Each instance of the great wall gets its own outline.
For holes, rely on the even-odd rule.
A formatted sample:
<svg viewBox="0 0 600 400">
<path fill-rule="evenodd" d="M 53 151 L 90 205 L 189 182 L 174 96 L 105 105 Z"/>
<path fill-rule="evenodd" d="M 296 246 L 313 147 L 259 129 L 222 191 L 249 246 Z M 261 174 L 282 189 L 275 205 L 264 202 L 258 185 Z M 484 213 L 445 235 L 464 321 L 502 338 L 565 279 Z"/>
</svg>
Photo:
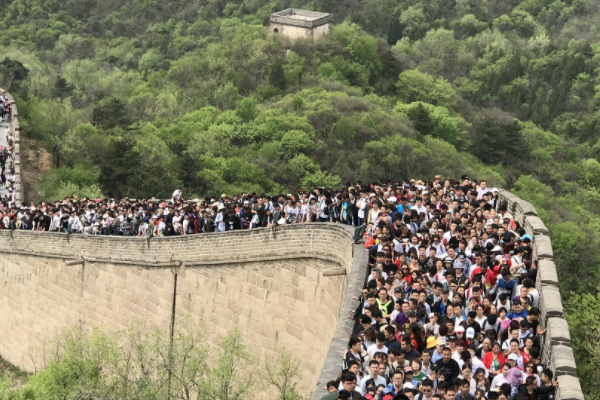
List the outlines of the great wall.
<svg viewBox="0 0 600 400">
<path fill-rule="evenodd" d="M 92 326 L 101 324 L 113 330 L 129 327 L 132 321 L 144 320 L 151 327 L 168 327 L 173 316 L 190 315 L 196 323 L 205 322 L 213 334 L 221 334 L 233 328 L 241 329 L 255 352 L 262 361 L 282 347 L 292 350 L 302 364 L 302 388 L 314 389 L 312 399 L 319 400 L 325 393 L 323 384 L 339 374 L 342 356 L 355 324 L 346 317 L 356 305 L 352 297 L 359 294 L 367 274 L 367 253 L 362 245 L 354 243 L 352 228 L 337 224 L 308 223 L 281 227 L 179 237 L 135 238 L 79 235 L 26 231 L 0 230 L 0 356 L 28 372 L 39 368 L 44 344 L 64 327 L 82 323 Z M 540 293 L 541 326 L 547 330 L 542 340 L 542 361 L 550 366 L 559 380 L 557 400 L 583 400 L 582 393 L 560 295 L 549 232 L 531 204 L 506 191 L 500 193 L 501 202 L 533 238 L 534 255 L 538 263 L 537 288 Z M 21 204 L 22 194 L 18 113 L 13 97 L 0 89 L 11 103 L 10 128 L 14 135 L 15 201 Z"/>
</svg>

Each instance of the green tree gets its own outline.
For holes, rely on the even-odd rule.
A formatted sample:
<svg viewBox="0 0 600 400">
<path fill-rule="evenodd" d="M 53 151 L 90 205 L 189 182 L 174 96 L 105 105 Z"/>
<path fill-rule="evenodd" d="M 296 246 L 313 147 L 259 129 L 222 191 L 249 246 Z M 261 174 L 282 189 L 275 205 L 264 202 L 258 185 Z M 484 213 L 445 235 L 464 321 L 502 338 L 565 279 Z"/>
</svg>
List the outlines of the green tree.
<svg viewBox="0 0 600 400">
<path fill-rule="evenodd" d="M 54 96 L 62 100 L 63 100 L 70 95 L 73 89 L 68 83 L 62 76 L 59 76 L 56 81 L 55 86 L 54 92 Z"/>
<path fill-rule="evenodd" d="M 230 331 L 220 344 L 221 350 L 212 367 L 208 368 L 205 377 L 199 385 L 198 390 L 198 400 L 241 400 L 247 398 L 253 388 L 255 383 L 248 371 L 248 367 L 253 362 L 254 357 L 249 351 L 248 347 L 243 344 L 241 333 L 238 331 Z"/>
<path fill-rule="evenodd" d="M 487 115 L 489 116 L 480 116 L 473 124 L 473 134 L 471 138 L 473 145 L 473 153 L 486 164 L 502 164 L 506 166 L 523 166 L 527 161 L 528 148 L 521 131 L 521 127 L 517 121 L 509 117 Z"/>
<path fill-rule="evenodd" d="M 280 150 L 282 158 L 290 159 L 301 153 L 309 153 L 316 147 L 313 139 L 310 135 L 303 131 L 295 130 L 290 130 L 284 134 L 280 142 Z"/>
<path fill-rule="evenodd" d="M 408 114 L 409 119 L 413 122 L 416 130 L 423 135 L 432 134 L 434 126 L 428 111 L 420 101 L 417 106 L 409 109 Z"/>
<path fill-rule="evenodd" d="M 282 62 L 279 60 L 272 64 L 269 75 L 269 83 L 270 85 L 279 89 L 283 91 L 286 89 L 286 78 L 285 73 Z"/>
<path fill-rule="evenodd" d="M 5 57 L 1 63 L 0 61 L 0 83 L 2 88 L 14 94 L 20 93 L 23 89 L 23 82 L 25 82 L 29 75 L 29 70 L 19 61 Z"/>
<path fill-rule="evenodd" d="M 459 97 L 450 83 L 444 79 L 438 79 L 434 77 L 416 70 L 410 70 L 400 73 L 397 85 L 397 93 L 399 98 L 406 103 L 421 101 L 435 105 L 451 108 L 455 107 L 458 103 Z"/>
<path fill-rule="evenodd" d="M 257 113 L 256 108 L 256 102 L 252 99 L 248 98 L 244 98 L 237 103 L 236 110 L 236 114 L 244 121 L 250 121 L 255 119 Z"/>
<path fill-rule="evenodd" d="M 62 101 L 54 100 L 38 100 L 33 103 L 30 116 L 28 129 L 33 132 L 33 136 L 39 138 L 51 148 L 55 166 L 60 168 L 62 151 L 69 145 L 65 141 L 66 133 L 78 123 L 82 119 L 82 114 L 79 110 L 74 110 L 68 98 Z"/>
<path fill-rule="evenodd" d="M 306 188 L 324 187 L 329 188 L 334 188 L 338 187 L 341 181 L 340 177 L 336 175 L 331 175 L 330 173 L 323 171 L 317 171 L 313 173 L 307 173 L 302 179 L 302 186 Z"/>
<path fill-rule="evenodd" d="M 298 380 L 300 376 L 301 368 L 300 362 L 294 358 L 290 352 L 285 350 L 278 350 L 276 358 L 267 362 L 265 370 L 266 374 L 266 381 L 277 389 L 278 395 L 277 400 L 303 400 L 306 398 L 299 394 L 298 385 Z"/>
<path fill-rule="evenodd" d="M 125 130 L 132 122 L 129 116 L 127 108 L 125 103 L 118 99 L 113 97 L 109 97 L 102 100 L 94 109 L 92 113 L 91 122 L 93 125 L 105 130 L 110 130 L 118 127 Z"/>
<path fill-rule="evenodd" d="M 577 361 L 577 368 L 578 376 L 582 382 L 589 382 L 583 386 L 584 390 L 585 399 L 599 399 L 597 388 L 600 381 L 600 371 L 597 367 L 597 361 L 600 357 L 600 324 L 597 316 L 600 312 L 600 287 L 595 292 L 582 294 L 574 296 L 567 304 L 569 311 L 566 316 L 573 340 L 573 348 Z"/>
</svg>

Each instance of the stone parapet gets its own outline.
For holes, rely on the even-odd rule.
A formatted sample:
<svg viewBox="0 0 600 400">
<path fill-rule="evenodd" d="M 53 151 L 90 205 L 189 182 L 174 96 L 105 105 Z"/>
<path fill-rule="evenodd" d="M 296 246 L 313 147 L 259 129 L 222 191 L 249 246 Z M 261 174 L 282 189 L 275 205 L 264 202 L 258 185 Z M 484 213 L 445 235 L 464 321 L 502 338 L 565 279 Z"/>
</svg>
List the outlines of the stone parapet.
<svg viewBox="0 0 600 400">
<path fill-rule="evenodd" d="M 558 284 L 558 275 L 554 261 L 550 233 L 532 204 L 509 192 L 503 191 L 499 195 L 498 205 L 506 206 L 516 222 L 520 224 L 533 239 L 533 251 L 534 257 L 537 261 L 537 272 L 536 287 L 540 293 L 540 323 L 546 331 L 542 338 L 542 349 L 541 353 L 542 361 L 552 369 L 559 382 L 556 400 L 580 400 L 584 399 L 577 373 L 575 358 L 571 346 L 571 339 L 567 323 L 564 317 L 564 311 Z"/>
<path fill-rule="evenodd" d="M 178 319 L 187 314 L 196 325 L 205 324 L 209 341 L 233 328 L 239 329 L 262 365 L 276 355 L 277 349 L 284 348 L 292 352 L 302 365 L 300 386 L 304 392 L 320 387 L 335 368 L 341 370 L 341 357 L 352 332 L 354 322 L 347 319 L 348 311 L 353 305 L 352 296 L 359 295 L 367 273 L 367 250 L 353 242 L 353 228 L 340 224 L 308 223 L 268 228 L 174 237 L 142 238 L 134 237 L 75 235 L 15 230 L 0 230 L 0 333 L 0 353 L 4 359 L 30 372 L 40 368 L 45 343 L 66 327 L 81 324 L 88 326 L 102 325 L 109 330 L 127 329 L 134 322 L 146 321 L 148 329 L 168 328 L 173 314 Z"/>
<path fill-rule="evenodd" d="M 344 351 L 347 350 L 348 343 L 356 325 L 355 321 L 348 319 L 351 310 L 357 306 L 357 302 L 352 298 L 360 294 L 368 273 L 368 252 L 361 244 L 355 245 L 355 253 L 352 267 L 352 271 L 348 280 L 348 286 L 344 296 L 340 313 L 340 317 L 330 346 L 316 387 L 311 400 L 318 400 L 328 393 L 322 389 L 327 382 L 333 378 L 338 376 L 341 370 Z"/>
</svg>

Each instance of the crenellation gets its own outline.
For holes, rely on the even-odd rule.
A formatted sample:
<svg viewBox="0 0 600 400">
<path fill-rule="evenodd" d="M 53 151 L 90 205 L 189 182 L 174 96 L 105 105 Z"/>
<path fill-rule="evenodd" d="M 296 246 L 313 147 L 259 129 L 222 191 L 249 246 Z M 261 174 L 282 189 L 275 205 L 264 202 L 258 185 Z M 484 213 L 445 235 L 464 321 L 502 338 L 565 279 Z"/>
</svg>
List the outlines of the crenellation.
<svg viewBox="0 0 600 400">
<path fill-rule="evenodd" d="M 528 234 L 533 235 L 533 253 L 538 262 L 537 278 L 536 287 L 540 293 L 540 323 L 547 330 L 542 339 L 542 361 L 550 364 L 550 367 L 558 378 L 559 384 L 555 400 L 583 400 L 583 395 L 577 374 L 575 359 L 570 344 L 570 335 L 568 325 L 564 317 L 564 312 L 560 292 L 558 288 L 558 277 L 555 264 L 553 260 L 553 253 L 549 231 L 539 217 L 533 205 L 508 192 L 503 191 L 499 195 L 500 203 L 506 205 L 516 221 L 524 226 Z"/>
</svg>

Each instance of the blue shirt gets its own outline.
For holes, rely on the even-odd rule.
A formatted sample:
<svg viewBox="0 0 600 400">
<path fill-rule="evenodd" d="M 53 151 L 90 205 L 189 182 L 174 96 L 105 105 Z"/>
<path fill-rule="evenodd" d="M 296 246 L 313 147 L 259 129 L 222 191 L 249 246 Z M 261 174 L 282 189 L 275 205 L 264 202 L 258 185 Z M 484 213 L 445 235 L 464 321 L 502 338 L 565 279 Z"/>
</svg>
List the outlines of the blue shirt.
<svg viewBox="0 0 600 400">
<path fill-rule="evenodd" d="M 498 287 L 502 289 L 512 290 L 517 283 L 518 282 L 514 279 L 511 279 L 511 280 L 507 282 L 503 279 L 500 279 L 498 282 Z"/>
<path fill-rule="evenodd" d="M 513 319 L 524 318 L 528 315 L 528 312 L 523 308 L 521 312 L 520 313 L 516 313 L 513 309 L 509 315 L 509 319 Z"/>
</svg>

